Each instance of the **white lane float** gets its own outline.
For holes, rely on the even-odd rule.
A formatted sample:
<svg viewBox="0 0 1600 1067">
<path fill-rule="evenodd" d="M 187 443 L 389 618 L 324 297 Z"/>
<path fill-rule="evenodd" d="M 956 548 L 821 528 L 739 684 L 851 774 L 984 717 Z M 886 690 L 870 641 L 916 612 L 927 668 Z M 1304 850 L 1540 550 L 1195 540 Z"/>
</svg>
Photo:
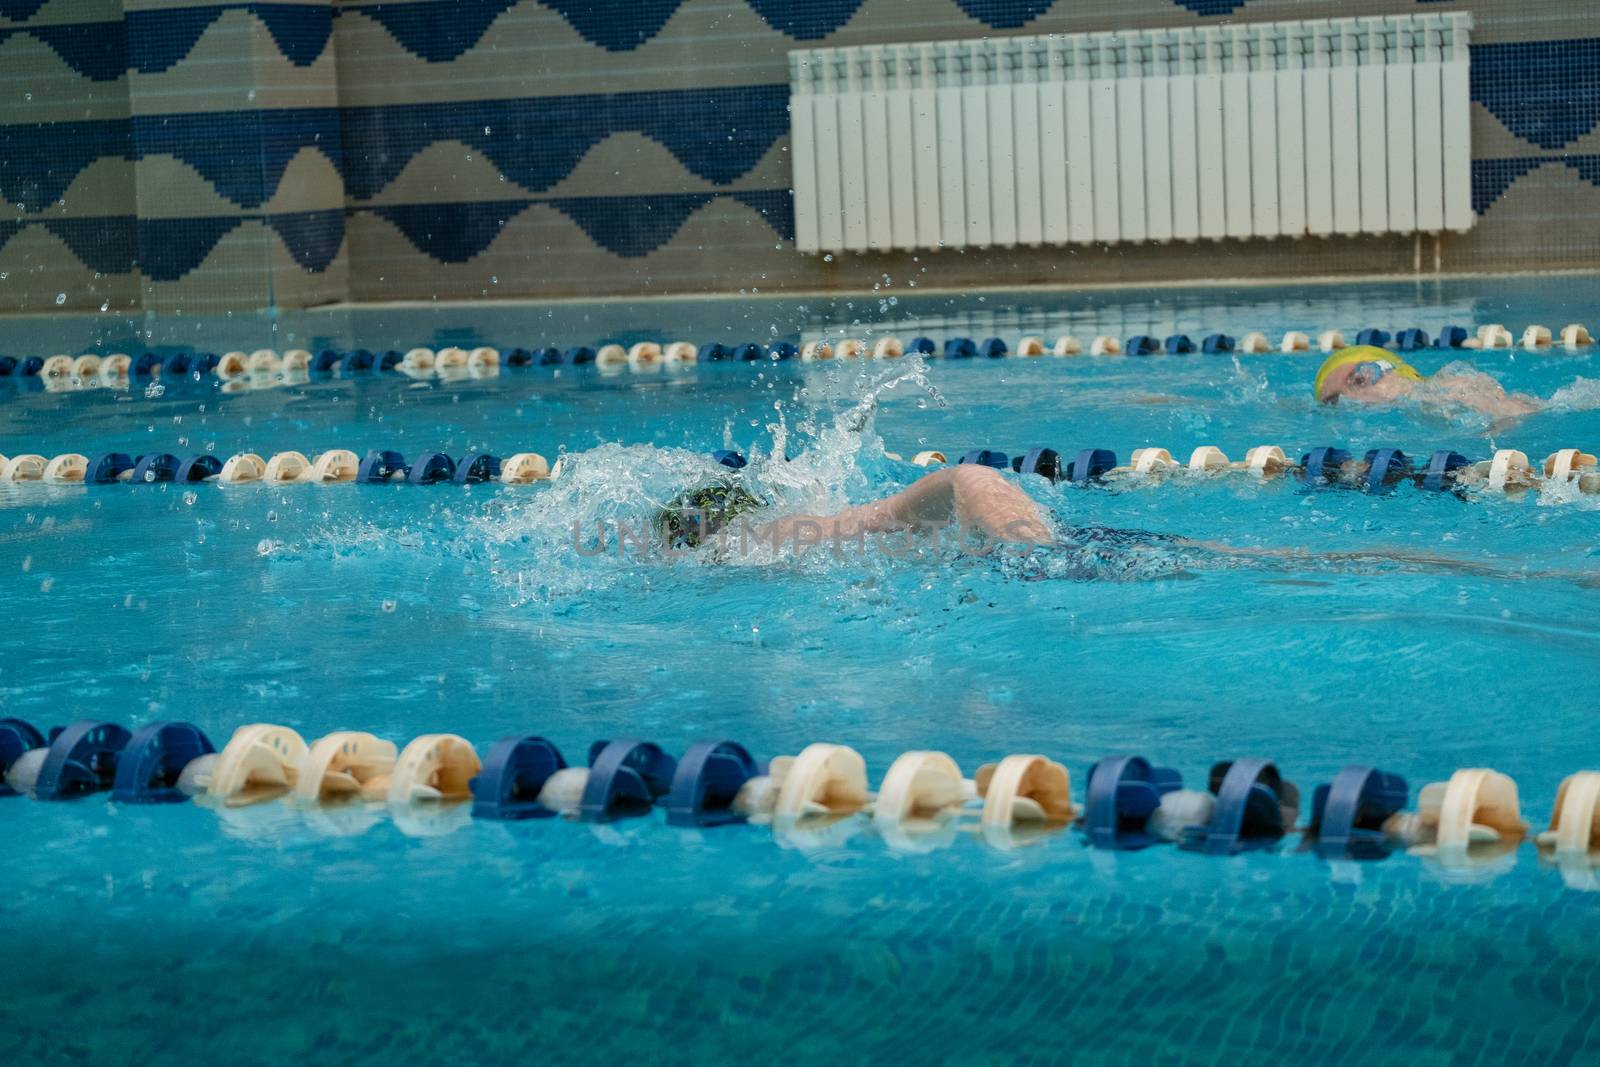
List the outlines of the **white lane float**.
<svg viewBox="0 0 1600 1067">
<path fill-rule="evenodd" d="M 1600 461 L 1595 454 L 1585 453 L 1577 449 L 1568 448 L 1559 450 L 1546 458 L 1542 466 L 1545 480 L 1565 485 L 1577 478 L 1581 480 L 1583 473 L 1594 470 Z"/>
<path fill-rule="evenodd" d="M 99 369 L 98 376 L 103 383 L 114 380 L 126 380 L 131 370 L 132 362 L 131 357 L 122 353 L 113 353 L 102 360 Z"/>
<path fill-rule="evenodd" d="M 412 377 L 424 377 L 433 374 L 437 361 L 437 355 L 432 349 L 417 347 L 407 351 L 395 366 L 398 371 Z"/>
<path fill-rule="evenodd" d="M 526 484 L 551 478 L 551 469 L 544 457 L 536 453 L 517 453 L 502 461 L 501 467 L 500 481 L 505 484 Z"/>
<path fill-rule="evenodd" d="M 1551 329 L 1542 325 L 1531 325 L 1526 328 L 1521 340 L 1522 347 L 1529 349 L 1549 347 L 1553 339 Z"/>
<path fill-rule="evenodd" d="M 1027 358 L 1044 356 L 1047 352 L 1045 344 L 1041 338 L 1034 336 L 1027 336 L 1018 340 L 1013 356 Z"/>
<path fill-rule="evenodd" d="M 1477 339 L 1482 349 L 1508 349 L 1514 347 L 1515 341 L 1508 329 L 1500 324 L 1487 324 L 1480 327 L 1477 333 Z"/>
<path fill-rule="evenodd" d="M 1077 818 L 1071 795 L 1070 774 L 1065 767 L 1039 754 L 1008 755 L 998 763 L 980 766 L 975 776 L 975 791 L 983 801 L 981 821 L 984 826 L 1011 828 L 1019 823 L 1041 826 L 1063 826 Z"/>
<path fill-rule="evenodd" d="M 85 455 L 74 453 L 65 453 L 54 457 L 46 463 L 41 473 L 41 481 L 52 484 L 82 484 L 86 475 L 88 460 Z"/>
<path fill-rule="evenodd" d="M 1283 451 L 1281 447 L 1274 445 L 1259 445 L 1248 449 L 1242 468 L 1257 478 L 1274 477 L 1294 469 L 1295 463 Z"/>
<path fill-rule="evenodd" d="M 629 367 L 635 370 L 646 368 L 653 368 L 659 366 L 663 359 L 663 351 L 660 343 L 648 342 L 637 342 L 629 348 L 626 355 L 626 360 Z"/>
<path fill-rule="evenodd" d="M 1321 352 L 1330 354 L 1347 346 L 1343 333 L 1335 328 L 1320 333 L 1318 337 L 1318 347 Z"/>
<path fill-rule="evenodd" d="M 225 381 L 244 377 L 249 372 L 249 358 L 243 351 L 229 351 L 222 356 L 214 370 L 217 377 Z"/>
<path fill-rule="evenodd" d="M 218 483 L 223 485 L 253 483 L 264 479 L 266 472 L 266 462 L 259 455 L 252 453 L 237 453 L 225 461 L 216 479 Z"/>
<path fill-rule="evenodd" d="M 421 802 L 446 803 L 471 799 L 469 781 L 481 771 L 481 762 L 470 742 L 454 734 L 429 734 L 414 738 L 399 755 L 389 773 L 371 778 L 363 787 L 367 795 L 381 795 L 390 806 L 402 807 Z"/>
<path fill-rule="evenodd" d="M 615 368 L 623 366 L 629 363 L 628 351 L 619 344 L 612 343 L 601 346 L 596 352 L 594 363 L 601 368 Z"/>
<path fill-rule="evenodd" d="M 911 461 L 915 466 L 928 467 L 948 464 L 948 460 L 945 454 L 936 450 L 926 450 L 916 454 Z"/>
<path fill-rule="evenodd" d="M 1487 768 L 1458 769 L 1447 782 L 1430 783 L 1419 792 L 1417 812 L 1399 814 L 1390 820 L 1389 831 L 1406 843 L 1414 854 L 1438 856 L 1445 861 L 1464 861 L 1471 849 L 1481 846 L 1515 846 L 1527 835 L 1528 827 L 1521 817 L 1517 787 L 1510 777 Z"/>
<path fill-rule="evenodd" d="M 1549 827 L 1536 837 L 1539 847 L 1552 849 L 1558 854 L 1568 854 L 1586 857 L 1600 847 L 1600 796 L 1600 772 L 1584 771 L 1568 776 L 1559 786 Z"/>
<path fill-rule="evenodd" d="M 309 351 L 301 349 L 291 349 L 283 353 L 281 367 L 284 372 L 296 374 L 309 371 L 312 360 L 312 355 Z"/>
<path fill-rule="evenodd" d="M 1122 342 L 1117 338 L 1109 335 L 1099 335 L 1092 340 L 1089 351 L 1092 356 L 1119 356 L 1123 354 Z"/>
<path fill-rule="evenodd" d="M 1591 345 L 1594 341 L 1585 325 L 1573 323 L 1564 327 L 1561 333 L 1562 344 L 1569 349 L 1574 349 Z"/>
<path fill-rule="evenodd" d="M 1481 476 L 1487 488 L 1493 492 L 1507 492 L 1530 488 L 1537 484 L 1537 476 L 1525 452 L 1512 449 L 1499 449 L 1491 459 L 1474 464 L 1472 468 L 1474 475 Z"/>
<path fill-rule="evenodd" d="M 909 823 L 931 823 L 955 814 L 965 803 L 976 798 L 976 784 L 963 778 L 958 764 L 946 753 L 934 751 L 910 751 L 900 755 L 885 774 L 872 807 L 873 822 L 880 829 L 903 827 Z"/>
<path fill-rule="evenodd" d="M 824 341 L 809 341 L 802 346 L 799 357 L 802 361 L 807 362 L 830 360 L 834 358 L 834 350 L 832 345 Z"/>
<path fill-rule="evenodd" d="M 391 775 L 397 760 L 397 748 L 393 743 L 379 738 L 370 733 L 345 731 L 326 735 L 310 745 L 298 766 L 292 792 L 294 801 L 307 805 L 356 799 L 363 796 L 368 784 L 381 776 Z"/>
<path fill-rule="evenodd" d="M 69 355 L 59 354 L 46 358 L 39 372 L 39 376 L 46 379 L 71 378 L 73 370 L 73 357 Z"/>
<path fill-rule="evenodd" d="M 247 369 L 252 374 L 270 374 L 278 372 L 283 368 L 283 361 L 275 350 L 262 348 L 255 351 L 250 354 L 247 361 Z"/>
<path fill-rule="evenodd" d="M 71 372 L 72 376 L 86 382 L 92 379 L 98 379 L 102 363 L 101 357 L 93 354 L 83 354 L 72 361 Z"/>
<path fill-rule="evenodd" d="M 866 351 L 865 343 L 857 339 L 848 339 L 841 341 L 836 350 L 836 357 L 843 359 L 857 359 L 862 357 Z"/>
<path fill-rule="evenodd" d="M 1075 356 L 1082 354 L 1083 349 L 1081 343 L 1077 337 L 1070 335 L 1062 335 L 1057 338 L 1052 347 L 1051 354 L 1058 357 Z"/>
<path fill-rule="evenodd" d="M 311 464 L 309 471 L 304 475 L 304 480 L 317 484 L 334 484 L 354 481 L 359 471 L 360 459 L 352 450 L 334 449 L 319 454 Z"/>
<path fill-rule="evenodd" d="M 1271 343 L 1264 333 L 1258 332 L 1251 332 L 1244 335 L 1237 344 L 1236 351 L 1245 354 L 1265 354 L 1272 350 Z"/>
<path fill-rule="evenodd" d="M 498 370 L 501 364 L 501 354 L 497 349 L 487 346 L 481 346 L 468 351 L 468 364 L 470 368 L 476 371 Z"/>
<path fill-rule="evenodd" d="M 790 825 L 804 820 L 842 817 L 862 810 L 872 799 L 868 786 L 865 762 L 858 752 L 844 745 L 813 743 L 793 757 L 778 757 L 771 762 L 768 776 L 775 791 L 772 801 L 772 818 L 775 824 Z"/>
<path fill-rule="evenodd" d="M 312 465 L 305 455 L 297 451 L 288 451 L 275 454 L 267 461 L 260 480 L 270 483 L 278 484 L 299 482 L 306 479 Z"/>
<path fill-rule="evenodd" d="M 663 359 L 669 364 L 679 365 L 695 363 L 698 359 L 698 347 L 690 342 L 678 341 L 668 344 L 663 352 Z"/>
<path fill-rule="evenodd" d="M 1307 333 L 1296 331 L 1290 331 L 1285 333 L 1279 347 L 1281 353 L 1288 354 L 1307 352 L 1311 350 L 1311 339 Z"/>
<path fill-rule="evenodd" d="M 1192 451 L 1186 466 L 1191 473 L 1213 473 L 1230 469 L 1232 465 L 1227 455 L 1215 446 L 1199 446 Z"/>
<path fill-rule="evenodd" d="M 42 480 L 47 462 L 46 457 L 36 454 L 24 454 L 11 457 L 0 464 L 0 482 L 34 482 Z"/>
<path fill-rule="evenodd" d="M 464 349 L 454 346 L 449 346 L 436 351 L 434 369 L 438 371 L 466 371 L 468 364 L 468 353 Z"/>
<path fill-rule="evenodd" d="M 1181 469 L 1181 465 L 1175 460 L 1167 449 L 1156 447 L 1148 447 L 1134 450 L 1130 457 L 1129 471 L 1140 476 L 1151 476 Z"/>
<path fill-rule="evenodd" d="M 295 787 L 299 770 L 308 752 L 308 746 L 297 732 L 287 727 L 271 724 L 249 724 L 238 728 L 216 758 L 205 786 L 205 796 L 212 801 L 228 807 L 239 807 L 282 797 Z"/>
<path fill-rule="evenodd" d="M 904 345 L 899 337 L 888 336 L 877 339 L 872 352 L 872 357 L 877 359 L 900 358 L 904 353 Z"/>
</svg>

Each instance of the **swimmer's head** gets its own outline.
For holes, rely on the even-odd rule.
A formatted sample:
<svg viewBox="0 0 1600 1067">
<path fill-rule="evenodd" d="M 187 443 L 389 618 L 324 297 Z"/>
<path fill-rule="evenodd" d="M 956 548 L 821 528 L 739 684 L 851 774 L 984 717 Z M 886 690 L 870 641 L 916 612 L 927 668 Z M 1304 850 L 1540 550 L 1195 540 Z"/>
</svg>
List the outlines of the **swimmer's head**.
<svg viewBox="0 0 1600 1067">
<path fill-rule="evenodd" d="M 1339 350 L 1328 357 L 1317 373 L 1314 384 L 1315 395 L 1320 403 L 1333 404 L 1342 396 L 1361 402 L 1381 402 L 1393 400 L 1409 391 L 1414 384 L 1423 380 L 1422 374 L 1394 352 L 1374 346 L 1354 346 Z"/>
<path fill-rule="evenodd" d="M 713 537 L 735 519 L 765 507 L 767 503 L 739 485 L 729 482 L 719 482 L 685 492 L 666 504 L 657 517 L 657 527 L 668 544 L 680 548 L 693 548 Z"/>
</svg>

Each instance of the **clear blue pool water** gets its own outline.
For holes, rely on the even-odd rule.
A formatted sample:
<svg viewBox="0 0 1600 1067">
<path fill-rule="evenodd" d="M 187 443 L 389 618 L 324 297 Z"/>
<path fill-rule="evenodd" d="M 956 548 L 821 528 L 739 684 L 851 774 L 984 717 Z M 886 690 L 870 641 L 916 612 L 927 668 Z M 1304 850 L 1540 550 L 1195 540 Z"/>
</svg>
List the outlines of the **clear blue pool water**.
<svg viewBox="0 0 1600 1067">
<path fill-rule="evenodd" d="M 102 490 L 0 487 L 0 713 L 36 721 L 189 719 L 221 741 L 241 722 L 280 721 L 308 736 L 359 728 L 396 740 L 447 729 L 484 746 L 505 733 L 542 733 L 575 757 L 596 737 L 646 736 L 677 752 L 701 737 L 733 737 L 765 759 L 822 739 L 854 745 L 876 778 L 904 749 L 943 748 L 970 770 L 1007 752 L 1040 751 L 1070 766 L 1079 793 L 1091 761 L 1137 750 L 1199 782 L 1215 759 L 1265 755 L 1307 790 L 1350 762 L 1380 763 L 1420 786 L 1463 766 L 1495 766 L 1521 783 L 1525 818 L 1542 827 L 1562 776 L 1599 765 L 1588 682 L 1600 665 L 1595 500 L 1305 492 L 1288 481 L 1083 490 L 1022 481 L 1063 523 L 1137 528 L 1312 556 L 1267 562 L 1198 557 L 1132 581 L 1020 580 L 1014 569 L 951 553 L 920 562 L 873 555 L 729 566 L 578 555 L 571 524 L 626 519 L 713 473 L 707 450 L 739 447 L 768 492 L 787 506 L 817 508 L 872 498 L 915 476 L 883 451 L 1166 446 L 1284 445 L 1547 452 L 1600 445 L 1600 366 L 1560 350 L 1473 357 L 1508 387 L 1559 401 L 1515 426 L 1413 406 L 1378 412 L 1311 403 L 1316 355 L 699 367 L 644 375 L 534 369 L 452 384 L 369 376 L 225 396 L 211 380 L 128 392 L 30 393 L 0 382 L 0 452 L 426 450 L 566 453 L 562 479 L 536 488 L 138 486 Z M 262 806 L 226 818 L 192 805 L 152 809 L 0 799 L 7 858 L 0 902 L 0 1018 L 18 1063 L 190 1058 L 227 1047 L 245 1064 L 307 1054 L 351 1064 L 413 1056 L 689 1063 L 727 1042 L 808 1061 L 1211 1063 L 1255 1054 L 1290 1063 L 1586 1063 L 1600 1050 L 1596 898 L 1526 847 L 1504 862 L 1460 872 L 1400 854 L 1378 864 L 1332 867 L 1293 847 L 1224 860 L 1171 851 L 1097 854 L 1070 833 L 1009 853 L 963 835 L 929 854 L 898 852 L 860 825 L 800 846 L 757 826 L 684 833 L 653 817 L 602 827 L 445 821 L 424 836 L 381 815 L 364 828 Z M 1419 326 L 1588 322 L 1593 277 L 1272 289 L 872 299 L 322 312 L 276 320 L 0 323 L 0 350 L 17 353 L 173 344 L 212 348 L 571 343 L 646 337 L 739 340 L 849 333 L 1112 334 Z M 879 408 L 863 433 L 840 432 L 834 420 L 874 394 Z"/>
</svg>

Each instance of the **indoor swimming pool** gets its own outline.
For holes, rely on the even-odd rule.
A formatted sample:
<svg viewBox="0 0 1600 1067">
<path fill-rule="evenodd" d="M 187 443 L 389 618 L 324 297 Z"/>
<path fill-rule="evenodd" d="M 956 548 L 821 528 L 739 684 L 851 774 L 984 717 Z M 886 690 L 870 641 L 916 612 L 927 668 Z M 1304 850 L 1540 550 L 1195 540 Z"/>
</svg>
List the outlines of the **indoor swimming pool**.
<svg viewBox="0 0 1600 1067">
<path fill-rule="evenodd" d="M 675 756 L 701 740 L 733 739 L 762 762 L 829 741 L 860 752 L 873 788 L 904 751 L 946 751 L 966 775 L 1011 753 L 1039 753 L 1067 768 L 1079 805 L 1096 760 L 1137 752 L 1201 789 L 1218 760 L 1270 759 L 1303 797 L 1353 763 L 1404 776 L 1409 806 L 1460 768 L 1493 768 L 1518 783 L 1522 818 L 1543 832 L 1565 776 L 1599 767 L 1584 682 L 1600 667 L 1599 497 L 1570 484 L 1507 492 L 1351 488 L 1236 472 L 1062 481 L 1008 474 L 1070 538 L 1089 528 L 1168 534 L 985 557 L 945 545 L 901 555 L 870 542 L 773 559 L 597 551 L 597 531 L 646 522 L 682 491 L 732 476 L 712 453 L 738 452 L 743 483 L 782 511 L 825 512 L 897 491 L 926 471 L 895 456 L 1000 452 L 1166 449 L 1180 461 L 1208 444 L 1241 461 L 1250 448 L 1402 449 L 1412 458 L 1600 451 L 1600 347 L 1408 352 L 1425 374 L 1462 360 L 1541 406 L 1514 420 L 1418 401 L 1380 409 L 1315 403 L 1318 332 L 1599 325 L 1593 276 L 1434 282 L 943 296 L 890 280 L 872 297 L 406 307 L 127 321 L 106 316 L 0 320 L 0 354 L 496 347 L 499 371 L 455 378 L 354 371 L 227 385 L 208 373 L 54 391 L 12 375 L 0 379 L 0 454 L 170 455 L 393 450 L 403 456 L 540 453 L 557 475 L 531 484 L 0 483 L 0 713 L 45 728 L 80 721 L 194 723 L 220 748 L 242 724 L 280 723 L 310 741 L 337 730 L 367 731 L 402 746 L 419 734 L 460 734 L 483 755 L 505 735 L 544 736 L 576 764 L 595 740 L 646 738 Z M 1091 848 L 1077 829 L 1009 839 L 962 825 L 901 838 L 861 814 L 807 828 L 670 826 L 663 811 L 608 822 L 473 819 L 470 806 L 132 805 L 97 795 L 58 804 L 0 796 L 6 850 L 1 995 L 17 1062 L 182 1060 L 233 1047 L 236 1063 L 276 1063 L 308 1046 L 343 1064 L 418 1056 L 507 1059 L 543 1030 L 582 1044 L 584 1058 L 697 1063 L 708 1032 L 799 1062 L 1220 1063 L 1248 1054 L 1287 1063 L 1581 1063 L 1597 1054 L 1594 873 L 1534 846 L 1330 862 L 1292 836 L 1233 855 Z M 1308 332 L 1309 353 L 713 361 L 678 367 L 510 366 L 511 349 L 683 340 L 702 346 L 904 337 L 1204 336 Z"/>
</svg>

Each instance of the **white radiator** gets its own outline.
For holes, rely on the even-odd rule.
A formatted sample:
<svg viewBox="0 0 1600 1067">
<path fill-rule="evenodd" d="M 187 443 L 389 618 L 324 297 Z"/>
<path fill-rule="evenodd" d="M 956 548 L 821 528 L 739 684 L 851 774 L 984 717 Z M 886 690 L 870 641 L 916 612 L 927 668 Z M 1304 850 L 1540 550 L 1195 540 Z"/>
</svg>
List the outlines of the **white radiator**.
<svg viewBox="0 0 1600 1067">
<path fill-rule="evenodd" d="M 791 51 L 791 133 L 797 242 L 800 251 L 903 249 L 1457 231 L 1471 228 L 1468 45 L 1471 15 L 1449 13 Z"/>
</svg>

